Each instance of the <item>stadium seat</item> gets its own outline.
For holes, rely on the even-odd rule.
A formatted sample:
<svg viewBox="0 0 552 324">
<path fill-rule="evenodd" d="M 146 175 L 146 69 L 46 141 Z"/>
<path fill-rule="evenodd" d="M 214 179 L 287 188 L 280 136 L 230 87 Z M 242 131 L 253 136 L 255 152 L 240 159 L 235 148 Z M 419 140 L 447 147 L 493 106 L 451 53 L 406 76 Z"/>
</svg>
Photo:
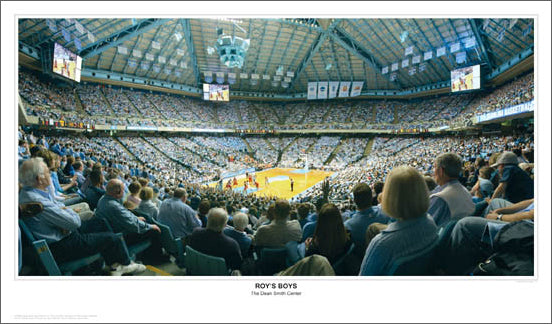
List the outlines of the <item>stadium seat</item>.
<svg viewBox="0 0 552 324">
<path fill-rule="evenodd" d="M 36 240 L 33 234 L 22 220 L 19 220 L 19 226 L 23 235 L 36 253 L 39 262 L 50 276 L 72 275 L 76 271 L 98 261 L 102 261 L 102 257 L 99 253 L 79 259 L 58 264 L 55 260 L 45 240 L 44 239 Z"/>
<path fill-rule="evenodd" d="M 290 258 L 289 254 L 289 250 L 293 248 L 293 242 L 288 242 L 285 247 L 278 248 L 258 247 L 257 249 L 259 257 L 258 264 L 258 269 L 261 275 L 273 275 L 278 272 L 285 269 L 296 262 L 292 262 L 292 260 L 299 260 L 295 257 Z M 297 249 L 297 242 L 295 242 L 295 249 Z"/>
<path fill-rule="evenodd" d="M 148 239 L 143 241 L 136 243 L 132 245 L 127 245 L 125 241 L 124 247 L 125 246 L 126 247 L 128 254 L 131 259 L 131 260 L 135 261 L 138 254 L 144 251 L 152 245 L 151 240 Z M 106 228 L 111 232 L 114 232 L 111 226 L 107 220 L 103 219 L 105 223 Z M 116 233 L 121 235 L 121 239 L 125 240 L 124 239 L 122 235 L 122 233 Z"/>
<path fill-rule="evenodd" d="M 186 246 L 186 259 L 185 257 L 186 271 L 187 275 L 218 276 L 226 276 L 230 274 L 230 273 L 226 265 L 225 259 L 221 257 L 217 257 L 205 254 L 198 251 L 194 249 L 189 246 Z"/>
<path fill-rule="evenodd" d="M 450 221 L 443 226 L 439 228 L 438 233 L 439 238 L 435 253 L 435 258 L 436 274 L 446 275 L 450 273 L 449 264 L 449 251 L 450 237 L 453 229 L 458 221 L 458 218 Z"/>
<path fill-rule="evenodd" d="M 355 245 L 356 244 L 352 243 L 347 253 L 340 258 L 335 262 L 334 262 L 332 266 L 337 276 L 338 275 L 358 275 L 360 268 L 361 263 L 354 254 L 355 249 Z"/>
<path fill-rule="evenodd" d="M 293 265 L 299 261 L 303 258 L 304 258 L 304 250 L 302 254 L 299 250 L 299 243 L 295 241 L 291 241 L 285 244 L 285 246 L 287 250 L 287 265 L 289 266 Z M 302 243 L 303 245 L 303 250 L 304 248 L 304 243 Z"/>
<path fill-rule="evenodd" d="M 394 276 L 412 276 L 431 275 L 433 271 L 434 263 L 433 264 L 435 252 L 439 241 L 437 238 L 434 242 L 424 249 L 415 254 L 406 256 L 398 259 L 394 261 L 387 275 Z"/>
<path fill-rule="evenodd" d="M 157 221 L 153 220 L 154 224 L 156 224 L 161 230 L 161 236 L 160 238 L 162 247 L 164 248 L 166 252 L 172 255 L 176 258 L 176 263 L 180 268 L 184 268 L 185 264 L 184 245 L 181 238 L 177 238 L 175 239 L 169 227 Z"/>
</svg>

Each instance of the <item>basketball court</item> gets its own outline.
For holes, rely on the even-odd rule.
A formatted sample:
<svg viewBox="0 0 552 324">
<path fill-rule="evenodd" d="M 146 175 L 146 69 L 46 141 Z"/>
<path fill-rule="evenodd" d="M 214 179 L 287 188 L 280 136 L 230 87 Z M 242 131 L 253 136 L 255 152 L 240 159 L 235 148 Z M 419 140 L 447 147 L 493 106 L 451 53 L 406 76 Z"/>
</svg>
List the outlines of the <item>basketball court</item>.
<svg viewBox="0 0 552 324">
<path fill-rule="evenodd" d="M 276 196 L 285 199 L 289 199 L 301 193 L 307 189 L 315 185 L 333 174 L 335 172 L 316 170 L 311 170 L 288 168 L 275 168 L 262 171 L 255 172 L 256 180 L 259 184 L 258 191 L 254 183 L 249 183 L 247 193 L 252 193 L 258 196 Z M 236 177 L 239 185 L 232 185 L 232 190 L 243 193 L 244 189 L 245 174 Z M 294 180 L 294 192 L 291 191 L 290 178 Z M 209 187 L 215 187 L 218 183 L 210 183 Z M 228 178 L 223 181 L 223 188 L 225 188 Z M 265 185 L 265 177 L 268 181 Z"/>
</svg>

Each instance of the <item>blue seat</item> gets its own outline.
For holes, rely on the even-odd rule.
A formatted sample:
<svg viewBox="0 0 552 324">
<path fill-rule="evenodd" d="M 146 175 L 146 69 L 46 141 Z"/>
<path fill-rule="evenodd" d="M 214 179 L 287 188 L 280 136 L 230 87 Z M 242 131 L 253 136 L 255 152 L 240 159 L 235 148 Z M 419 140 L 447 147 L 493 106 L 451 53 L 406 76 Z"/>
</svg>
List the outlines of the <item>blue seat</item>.
<svg viewBox="0 0 552 324">
<path fill-rule="evenodd" d="M 130 259 L 135 261 L 138 254 L 144 251 L 152 245 L 151 240 L 148 239 L 143 241 L 136 243 L 132 245 L 127 245 L 125 241 L 124 247 L 128 250 L 127 251 L 130 258 Z M 108 231 L 113 232 L 114 232 L 112 227 L 108 221 L 106 219 L 102 218 Z M 117 233 L 115 234 L 121 235 L 121 240 L 122 238 L 124 242 L 124 239 L 122 235 L 122 233 Z"/>
<path fill-rule="evenodd" d="M 451 274 L 450 266 L 451 262 L 450 259 L 450 255 L 449 251 L 450 245 L 451 234 L 455 226 L 459 219 L 455 219 L 450 221 L 443 226 L 439 228 L 438 234 L 439 238 L 435 253 L 435 260 L 436 270 L 437 274 Z"/>
<path fill-rule="evenodd" d="M 99 253 L 93 255 L 70 261 L 61 263 L 58 264 L 54 258 L 50 250 L 48 245 L 44 239 L 36 240 L 33 234 L 22 220 L 19 220 L 19 226 L 21 231 L 28 242 L 32 246 L 34 251 L 35 251 L 39 261 L 46 271 L 48 275 L 52 276 L 71 275 L 76 271 L 97 261 L 103 261 L 103 259 Z"/>
<path fill-rule="evenodd" d="M 347 252 L 342 257 L 335 261 L 332 265 L 332 267 L 337 275 L 354 275 L 358 275 L 358 273 L 360 269 L 360 262 L 358 265 L 358 269 L 356 269 L 356 271 L 349 269 L 353 267 L 347 265 L 348 264 L 347 259 L 352 258 L 355 250 L 355 245 L 356 244 L 352 243 Z"/>
<path fill-rule="evenodd" d="M 293 265 L 299 261 L 303 258 L 304 258 L 305 252 L 305 247 L 303 242 L 300 248 L 298 241 L 291 241 L 285 244 L 285 246 L 287 250 L 287 258 L 286 263 L 288 267 Z"/>
<path fill-rule="evenodd" d="M 217 257 L 205 254 L 198 251 L 194 249 L 187 245 L 186 248 L 186 256 L 185 260 L 186 268 L 186 274 L 189 275 L 212 276 L 226 276 L 230 274 L 230 273 L 226 265 L 225 259 L 221 257 Z"/>
<path fill-rule="evenodd" d="M 299 260 L 296 253 L 290 253 L 290 251 L 297 250 L 298 242 L 289 241 L 285 246 L 277 248 L 263 247 L 257 247 L 259 258 L 258 262 L 259 264 L 257 268 L 262 276 L 270 276 L 285 269 L 294 264 Z"/>
<path fill-rule="evenodd" d="M 389 271 L 386 275 L 399 276 L 415 276 L 432 275 L 434 270 L 434 257 L 439 240 L 435 239 L 432 243 L 422 250 L 415 253 L 395 260 L 392 265 Z"/>
<path fill-rule="evenodd" d="M 185 264 L 184 245 L 181 238 L 177 238 L 175 239 L 170 228 L 168 226 L 161 223 L 155 220 L 152 221 L 161 229 L 161 234 L 160 238 L 162 247 L 164 248 L 166 252 L 172 255 L 176 258 L 176 263 L 180 268 L 184 268 Z"/>
</svg>

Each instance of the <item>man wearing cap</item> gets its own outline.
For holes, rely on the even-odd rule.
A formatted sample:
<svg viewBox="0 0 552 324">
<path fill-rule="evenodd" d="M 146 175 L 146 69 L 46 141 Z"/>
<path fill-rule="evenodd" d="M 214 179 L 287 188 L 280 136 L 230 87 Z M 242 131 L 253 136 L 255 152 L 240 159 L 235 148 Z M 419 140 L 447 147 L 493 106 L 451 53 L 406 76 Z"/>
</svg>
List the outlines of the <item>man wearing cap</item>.
<svg viewBox="0 0 552 324">
<path fill-rule="evenodd" d="M 501 176 L 499 183 L 492 196 L 491 199 L 500 198 L 502 197 L 508 201 L 514 204 L 524 200 L 530 199 L 534 197 L 534 183 L 530 176 L 518 166 L 518 157 L 512 152 L 505 151 L 501 154 L 496 163 L 491 166 L 498 169 Z"/>
</svg>

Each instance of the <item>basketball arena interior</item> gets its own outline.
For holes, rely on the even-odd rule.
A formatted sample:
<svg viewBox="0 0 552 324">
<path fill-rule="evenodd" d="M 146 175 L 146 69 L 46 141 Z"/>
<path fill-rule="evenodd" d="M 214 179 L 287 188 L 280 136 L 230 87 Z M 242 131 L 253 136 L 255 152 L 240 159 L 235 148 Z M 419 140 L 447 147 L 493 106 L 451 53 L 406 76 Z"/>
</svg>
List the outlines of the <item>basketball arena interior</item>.
<svg viewBox="0 0 552 324">
<path fill-rule="evenodd" d="M 535 19 L 524 18 L 139 18 L 19 18 L 17 24 L 18 204 L 18 276 L 22 278 L 54 276 L 132 276 L 136 277 L 243 276 L 507 276 L 534 277 L 535 111 Z"/>
</svg>

